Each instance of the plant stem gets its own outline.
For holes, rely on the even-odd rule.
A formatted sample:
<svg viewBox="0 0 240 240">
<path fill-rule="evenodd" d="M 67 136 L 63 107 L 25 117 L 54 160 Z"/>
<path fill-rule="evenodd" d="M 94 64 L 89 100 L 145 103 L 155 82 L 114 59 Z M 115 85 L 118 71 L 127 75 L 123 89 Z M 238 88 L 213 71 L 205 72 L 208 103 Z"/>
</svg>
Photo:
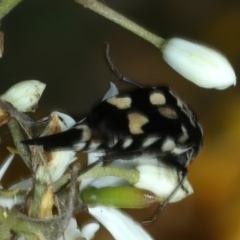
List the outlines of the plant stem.
<svg viewBox="0 0 240 240">
<path fill-rule="evenodd" d="M 82 5 L 86 8 L 88 8 L 93 11 L 114 22 L 125 28 L 142 38 L 151 43 L 155 46 L 160 49 L 165 40 L 162 38 L 148 31 L 135 23 L 117 12 L 113 10 L 106 5 L 96 0 L 74 0 L 78 3 Z"/>
<path fill-rule="evenodd" d="M 14 208 L 8 211 L 2 208 L 0 208 L 0 220 L 1 224 L 0 239 L 10 239 L 10 233 L 12 229 L 15 233 L 23 234 L 26 240 L 29 239 L 33 240 L 46 239 L 56 239 L 52 237 L 54 236 L 59 236 L 59 231 L 58 233 L 60 219 L 57 217 L 50 219 L 43 220 L 30 218 L 22 214 L 19 214 L 18 210 Z M 52 238 L 49 237 L 51 236 Z"/>
<path fill-rule="evenodd" d="M 2 57 L 4 49 L 4 34 L 1 30 L 0 32 L 0 59 Z"/>
<path fill-rule="evenodd" d="M 19 123 L 18 122 L 15 118 L 12 118 L 8 123 L 9 130 L 10 130 L 16 147 L 19 153 L 19 154 L 25 163 L 32 172 L 32 167 L 31 154 L 28 146 L 24 144 L 21 143 L 22 140 L 24 140 L 24 138 L 22 134 L 22 130 Z"/>
<path fill-rule="evenodd" d="M 139 171 L 136 169 L 126 169 L 114 167 L 109 166 L 111 167 L 99 167 L 93 168 L 84 173 L 78 177 L 78 181 L 79 179 L 80 181 L 87 178 L 93 178 L 105 176 L 113 176 L 120 177 L 126 180 L 132 185 L 138 182 L 139 178 Z"/>
<path fill-rule="evenodd" d="M 9 12 L 20 2 L 23 0 L 0 0 L 0 20 Z"/>
</svg>

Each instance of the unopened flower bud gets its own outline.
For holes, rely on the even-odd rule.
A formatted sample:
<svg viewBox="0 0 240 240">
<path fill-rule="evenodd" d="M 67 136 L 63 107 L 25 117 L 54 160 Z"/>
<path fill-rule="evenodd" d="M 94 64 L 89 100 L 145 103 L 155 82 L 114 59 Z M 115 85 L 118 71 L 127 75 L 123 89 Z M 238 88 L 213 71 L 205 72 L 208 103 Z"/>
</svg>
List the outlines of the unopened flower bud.
<svg viewBox="0 0 240 240">
<path fill-rule="evenodd" d="M 46 84 L 36 80 L 27 80 L 18 83 L 9 88 L 5 93 L 1 95 L 1 99 L 10 103 L 19 111 L 22 112 L 34 112 L 37 107 L 38 102 L 41 97 L 42 93 L 44 90 L 46 86 Z"/>
<path fill-rule="evenodd" d="M 142 208 L 149 207 L 152 203 L 157 202 L 159 202 L 159 198 L 153 193 L 147 190 L 145 190 L 129 186 L 118 186 L 114 187 L 105 187 L 101 188 L 89 187 L 84 189 L 81 193 L 81 198 L 84 203 L 86 203 L 91 206 L 102 205 L 106 206 L 110 206 L 118 208 Z"/>
<path fill-rule="evenodd" d="M 173 38 L 166 41 L 162 48 L 163 58 L 171 67 L 184 77 L 199 86 L 205 88 L 211 88 L 224 89 L 232 85 L 236 85 L 236 77 L 233 69 L 226 57 L 220 53 L 208 47 L 185 40 L 178 38 Z"/>
</svg>

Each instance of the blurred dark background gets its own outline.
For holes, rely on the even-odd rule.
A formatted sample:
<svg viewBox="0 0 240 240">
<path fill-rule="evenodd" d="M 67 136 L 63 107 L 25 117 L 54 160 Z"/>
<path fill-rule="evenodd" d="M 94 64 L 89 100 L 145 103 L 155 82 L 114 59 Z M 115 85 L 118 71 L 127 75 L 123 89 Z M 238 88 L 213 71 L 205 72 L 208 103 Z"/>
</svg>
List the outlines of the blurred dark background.
<svg viewBox="0 0 240 240">
<path fill-rule="evenodd" d="M 109 87 L 109 81 L 114 81 L 121 90 L 132 87 L 119 82 L 109 69 L 104 57 L 105 41 L 110 44 L 110 54 L 114 63 L 124 75 L 144 85 L 168 84 L 184 99 L 191 105 L 197 114 L 203 126 L 205 137 L 204 147 L 200 155 L 189 168 L 189 178 L 195 191 L 193 195 L 176 204 L 171 204 L 166 207 L 156 222 L 146 228 L 155 239 L 168 240 L 183 239 L 204 240 L 240 240 L 240 98 L 240 89 L 239 85 L 223 91 L 202 89 L 185 80 L 171 69 L 162 59 L 158 49 L 124 29 L 76 3 L 72 0 L 24 0 L 2 20 L 1 28 L 5 35 L 5 49 L 3 57 L 0 61 L 0 78 L 1 94 L 12 85 L 22 80 L 35 79 L 46 83 L 47 87 L 39 104 L 39 108 L 33 116 L 36 120 L 47 115 L 54 110 L 59 110 L 74 116 L 81 116 L 88 112 L 92 105 L 100 100 Z M 114 9 L 156 34 L 165 38 L 177 36 L 195 40 L 217 48 L 226 55 L 233 66 L 237 76 L 240 76 L 240 0 L 187 0 L 183 1 L 171 0 L 140 0 L 136 1 L 118 0 L 104 2 Z M 23 178 L 27 172 L 22 163 L 16 160 L 9 170 L 18 174 L 19 178 Z M 133 210 L 128 212 L 139 220 L 145 220 L 152 214 L 154 207 L 148 211 Z M 112 239 L 106 231 L 102 230 L 96 234 L 96 239 Z M 2 147 L 2 159 L 7 155 L 7 151 Z M 4 129 L 2 136 L 2 144 L 7 137 Z M 10 179 L 6 177 L 2 182 L 7 183 Z M 80 218 L 79 225 L 83 222 Z"/>
</svg>

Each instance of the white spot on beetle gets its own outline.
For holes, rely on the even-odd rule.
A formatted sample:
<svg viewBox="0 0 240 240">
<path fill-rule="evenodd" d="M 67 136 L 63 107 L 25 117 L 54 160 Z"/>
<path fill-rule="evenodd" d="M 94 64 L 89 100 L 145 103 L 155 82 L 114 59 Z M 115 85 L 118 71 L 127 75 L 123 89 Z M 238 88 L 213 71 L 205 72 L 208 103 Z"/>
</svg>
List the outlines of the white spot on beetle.
<svg viewBox="0 0 240 240">
<path fill-rule="evenodd" d="M 78 143 L 73 145 L 73 149 L 76 151 L 80 151 L 81 150 L 86 146 L 86 142 L 80 142 L 82 143 Z"/>
<path fill-rule="evenodd" d="M 80 140 L 80 142 L 85 142 L 89 140 L 90 140 L 92 133 L 91 135 L 91 131 L 90 128 L 86 125 L 78 125 L 74 128 L 81 130 L 82 130 L 82 136 Z"/>
<path fill-rule="evenodd" d="M 112 97 L 106 100 L 106 102 L 108 102 L 110 104 L 115 106 L 119 109 L 126 109 L 131 107 L 131 105 L 132 101 L 130 97 Z"/>
<path fill-rule="evenodd" d="M 196 120 L 194 115 L 185 102 L 182 101 L 176 94 L 171 91 L 169 91 L 173 97 L 177 100 L 177 105 L 180 107 L 181 111 L 185 113 L 188 117 L 192 126 L 196 127 Z"/>
<path fill-rule="evenodd" d="M 96 149 L 100 146 L 101 142 L 99 141 L 92 140 L 89 145 L 88 148 L 89 151 L 92 151 Z"/>
<path fill-rule="evenodd" d="M 148 137 L 143 140 L 142 147 L 145 148 L 151 145 L 160 139 L 162 137 L 155 137 L 151 136 L 153 137 Z"/>
<path fill-rule="evenodd" d="M 177 100 L 177 105 L 180 107 L 181 111 L 185 113 L 188 117 L 191 123 L 195 128 L 196 126 L 195 121 L 196 121 L 194 116 L 192 112 L 189 108 L 176 94 L 171 91 L 169 91 L 172 96 Z"/>
<path fill-rule="evenodd" d="M 172 151 L 175 147 L 176 146 L 174 141 L 171 139 L 169 138 L 168 137 L 162 145 L 162 150 L 163 152 L 168 151 Z"/>
<path fill-rule="evenodd" d="M 133 140 L 132 138 L 126 138 L 126 140 L 125 138 L 122 146 L 124 149 L 127 148 L 132 144 Z"/>
<path fill-rule="evenodd" d="M 151 104 L 156 105 L 164 105 L 166 103 L 166 99 L 163 93 L 159 92 L 155 91 L 157 92 L 152 92 L 150 95 L 150 100 Z"/>
<path fill-rule="evenodd" d="M 181 127 L 182 131 L 182 135 L 179 137 L 178 142 L 183 143 L 184 143 L 188 140 L 189 136 L 186 128 L 182 125 Z"/>
<path fill-rule="evenodd" d="M 178 97 L 176 93 L 172 92 L 172 90 L 169 90 L 169 93 L 177 100 L 177 104 L 182 110 L 183 106 L 183 103 L 179 97 Z"/>
<path fill-rule="evenodd" d="M 172 119 L 177 119 L 178 117 L 177 113 L 174 109 L 167 107 L 159 107 L 158 110 L 161 115 L 167 118 Z"/>
<path fill-rule="evenodd" d="M 143 115 L 139 113 L 135 112 L 136 113 L 129 113 L 128 115 L 129 125 L 129 129 L 132 134 L 142 134 L 143 132 L 142 128 L 144 124 L 145 125 L 148 121 L 149 122 L 148 118 L 147 118 Z"/>
<path fill-rule="evenodd" d="M 195 117 L 192 112 L 184 102 L 183 105 L 183 106 L 181 110 L 187 115 L 191 123 L 195 128 L 196 126 L 195 121 L 196 121 Z"/>
<path fill-rule="evenodd" d="M 118 139 L 114 139 L 116 138 L 113 139 L 107 143 L 107 146 L 110 148 L 114 147 L 118 142 Z"/>
<path fill-rule="evenodd" d="M 173 149 L 172 152 L 173 153 L 176 155 L 179 155 L 189 150 L 191 148 L 187 148 L 183 149 L 184 148 L 177 148 L 177 147 Z"/>
<path fill-rule="evenodd" d="M 202 127 L 198 121 L 197 124 L 201 132 L 201 133 L 203 137 L 203 131 Z"/>
</svg>

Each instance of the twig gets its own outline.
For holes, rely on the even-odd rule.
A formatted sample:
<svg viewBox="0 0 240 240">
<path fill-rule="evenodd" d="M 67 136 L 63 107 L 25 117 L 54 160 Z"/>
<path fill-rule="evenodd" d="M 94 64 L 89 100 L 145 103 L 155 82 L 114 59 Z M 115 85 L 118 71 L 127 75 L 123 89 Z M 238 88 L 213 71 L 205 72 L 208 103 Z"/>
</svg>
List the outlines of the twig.
<svg viewBox="0 0 240 240">
<path fill-rule="evenodd" d="M 29 126 L 34 125 L 34 121 L 27 115 L 23 114 L 25 113 L 20 112 L 9 103 L 1 99 L 0 100 L 0 108 L 1 108 L 7 112 L 12 116 L 16 118 L 19 122 Z"/>
<path fill-rule="evenodd" d="M 18 150 L 19 154 L 25 163 L 32 172 L 32 167 L 31 154 L 28 146 L 24 144 L 21 143 L 22 140 L 24 140 L 24 138 L 22 134 L 22 129 L 20 125 L 16 119 L 14 118 L 12 118 L 8 123 L 9 130 L 10 130 L 16 147 Z"/>
<path fill-rule="evenodd" d="M 37 135 L 38 131 L 35 123 L 29 116 L 24 114 L 20 112 L 10 104 L 1 99 L 0 100 L 0 108 L 11 115 L 13 118 L 9 120 L 8 125 L 9 128 L 12 134 L 15 145 L 20 155 L 30 170 L 32 171 L 32 167 L 31 154 L 28 146 L 23 144 L 21 144 L 21 141 L 25 139 L 24 138 L 22 134 L 22 130 L 19 123 L 21 123 L 27 127 L 30 128 L 33 133 L 33 135 Z"/>
<path fill-rule="evenodd" d="M 88 8 L 93 11 L 99 14 L 113 22 L 114 22 L 127 29 L 142 38 L 151 43 L 158 48 L 161 49 L 161 47 L 165 41 L 164 39 L 148 31 L 122 15 L 108 7 L 108 6 L 96 0 L 74 0 L 78 3 L 82 5 L 86 8 Z"/>
<path fill-rule="evenodd" d="M 4 49 L 4 34 L 1 30 L 0 32 L 0 59 L 2 57 Z"/>
<path fill-rule="evenodd" d="M 69 204 L 68 208 L 69 208 L 68 212 L 71 213 L 71 217 L 72 215 L 72 213 L 75 206 L 77 192 L 76 191 L 77 187 L 77 183 L 78 173 L 80 168 L 80 164 L 77 162 L 73 164 L 71 176 L 70 192 L 69 195 Z"/>
<path fill-rule="evenodd" d="M 0 0 L 0 20 L 9 12 L 20 2 L 23 0 Z"/>
</svg>

